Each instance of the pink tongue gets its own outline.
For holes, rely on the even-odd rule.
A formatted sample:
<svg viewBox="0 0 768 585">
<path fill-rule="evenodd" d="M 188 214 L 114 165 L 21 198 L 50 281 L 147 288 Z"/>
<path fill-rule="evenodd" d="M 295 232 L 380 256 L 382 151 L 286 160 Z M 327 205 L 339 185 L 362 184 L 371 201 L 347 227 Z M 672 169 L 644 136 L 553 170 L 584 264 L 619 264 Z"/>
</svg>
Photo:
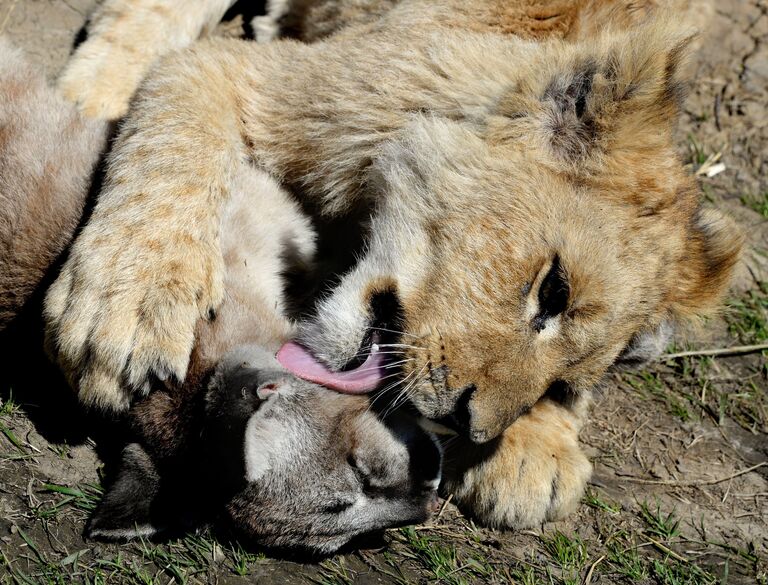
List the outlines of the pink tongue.
<svg viewBox="0 0 768 585">
<path fill-rule="evenodd" d="M 300 378 L 326 386 L 344 393 L 355 394 L 361 394 L 369 392 L 376 388 L 383 377 L 383 356 L 376 344 L 372 345 L 371 353 L 362 365 L 352 370 L 337 372 L 330 371 L 327 367 L 318 362 L 303 346 L 293 342 L 288 342 L 283 345 L 276 356 L 279 363 L 295 375 Z"/>
</svg>

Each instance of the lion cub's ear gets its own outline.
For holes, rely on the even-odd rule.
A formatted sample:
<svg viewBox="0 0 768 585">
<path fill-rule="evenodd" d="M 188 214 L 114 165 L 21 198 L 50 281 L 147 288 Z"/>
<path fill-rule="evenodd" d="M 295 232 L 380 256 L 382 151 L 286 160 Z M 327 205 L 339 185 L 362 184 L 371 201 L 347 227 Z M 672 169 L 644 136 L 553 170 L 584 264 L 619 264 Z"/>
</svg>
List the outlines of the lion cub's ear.
<svg viewBox="0 0 768 585">
<path fill-rule="evenodd" d="M 680 271 L 675 280 L 676 285 L 671 292 L 670 306 L 674 317 L 680 319 L 687 319 L 706 314 L 715 308 L 727 290 L 735 265 L 739 259 L 744 240 L 743 234 L 732 220 L 715 209 L 700 209 L 692 216 L 686 241 L 685 261 L 680 264 Z"/>
<path fill-rule="evenodd" d="M 535 136 L 536 144 L 559 164 L 572 162 L 578 169 L 591 160 L 603 166 L 605 155 L 666 148 L 684 96 L 687 83 L 684 64 L 689 55 L 694 32 L 681 30 L 662 19 L 657 20 L 628 32 L 608 32 L 595 39 L 578 43 L 555 42 L 542 45 L 542 51 L 532 63 L 525 79 L 499 101 L 496 113 L 507 119 L 505 124 L 497 119 L 489 125 L 493 139 L 502 141 L 524 137 L 529 145 Z"/>
</svg>

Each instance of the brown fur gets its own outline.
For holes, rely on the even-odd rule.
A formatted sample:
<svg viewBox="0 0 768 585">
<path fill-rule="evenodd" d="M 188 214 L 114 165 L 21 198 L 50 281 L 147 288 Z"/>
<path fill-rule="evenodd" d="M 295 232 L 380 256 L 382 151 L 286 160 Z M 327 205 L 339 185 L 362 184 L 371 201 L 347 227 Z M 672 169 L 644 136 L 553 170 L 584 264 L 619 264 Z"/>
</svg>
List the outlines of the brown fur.
<svg viewBox="0 0 768 585">
<path fill-rule="evenodd" d="M 43 77 L 29 66 L 18 51 L 0 38 L 0 330 L 4 329 L 23 307 L 57 257 L 71 241 L 85 205 L 91 173 L 105 144 L 106 128 L 104 123 L 84 118 L 69 104 L 49 90 Z"/>
</svg>

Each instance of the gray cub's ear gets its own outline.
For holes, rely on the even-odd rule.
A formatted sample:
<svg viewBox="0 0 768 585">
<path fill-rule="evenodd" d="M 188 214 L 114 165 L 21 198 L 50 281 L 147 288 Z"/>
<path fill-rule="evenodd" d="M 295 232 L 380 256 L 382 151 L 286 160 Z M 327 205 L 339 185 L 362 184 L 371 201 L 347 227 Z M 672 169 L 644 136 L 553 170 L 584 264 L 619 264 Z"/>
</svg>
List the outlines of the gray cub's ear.
<svg viewBox="0 0 768 585">
<path fill-rule="evenodd" d="M 86 533 L 89 538 L 100 538 L 112 540 L 120 540 L 153 535 L 161 530 L 151 522 L 151 508 L 158 495 L 160 479 L 154 464 L 144 449 L 138 443 L 132 443 L 124 448 L 117 478 L 107 492 L 90 520 Z"/>
<path fill-rule="evenodd" d="M 665 321 L 660 324 L 657 328 L 639 332 L 634 335 L 626 347 L 615 361 L 612 369 L 621 370 L 639 366 L 657 358 L 665 352 L 673 333 L 673 327 L 670 323 Z"/>
</svg>

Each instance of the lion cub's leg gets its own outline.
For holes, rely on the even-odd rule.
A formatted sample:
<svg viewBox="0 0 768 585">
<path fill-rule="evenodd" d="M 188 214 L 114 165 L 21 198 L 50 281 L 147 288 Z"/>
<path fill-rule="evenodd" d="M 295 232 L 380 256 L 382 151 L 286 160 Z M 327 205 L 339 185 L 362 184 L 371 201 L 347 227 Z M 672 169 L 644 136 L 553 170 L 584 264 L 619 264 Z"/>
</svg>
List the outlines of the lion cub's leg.
<svg viewBox="0 0 768 585">
<path fill-rule="evenodd" d="M 186 47 L 199 37 L 204 30 L 215 25 L 235 0 L 107 0 L 92 17 L 88 30 L 88 39 L 79 46 L 60 76 L 58 86 L 66 98 L 75 103 L 88 116 L 115 120 L 125 115 L 130 101 L 139 84 L 155 61 L 169 52 Z"/>
<path fill-rule="evenodd" d="M 232 177 L 242 162 L 248 159 L 240 132 L 240 118 L 235 88 L 246 88 L 248 80 L 236 76 L 245 63 L 236 50 L 224 51 L 231 43 L 221 42 L 222 52 L 212 48 L 195 50 L 167 64 L 143 84 L 130 117 L 126 119 L 109 155 L 104 186 L 88 223 L 79 234 L 58 277 L 47 293 L 45 309 L 48 348 L 78 392 L 82 402 L 105 409 L 120 410 L 128 407 L 133 394 L 149 391 L 155 377 L 184 379 L 194 340 L 194 330 L 199 318 L 208 318 L 223 299 L 223 260 L 219 244 L 220 210 L 230 193 Z M 223 54 L 232 70 L 225 75 Z M 246 43 L 233 45 L 246 53 Z M 199 86 L 213 88 L 205 92 L 198 91 Z M 254 205 L 258 205 L 258 193 L 253 193 Z"/>
<path fill-rule="evenodd" d="M 528 414 L 521 417 L 491 444 L 477 446 L 465 443 L 449 445 L 445 458 L 450 462 L 446 469 L 443 490 L 452 493 L 457 504 L 486 525 L 501 528 L 524 528 L 537 526 L 543 522 L 558 519 L 576 508 L 591 472 L 591 465 L 578 443 L 578 433 L 586 415 L 588 398 L 582 397 L 575 406 L 565 406 L 548 398 L 541 399 Z"/>
</svg>

